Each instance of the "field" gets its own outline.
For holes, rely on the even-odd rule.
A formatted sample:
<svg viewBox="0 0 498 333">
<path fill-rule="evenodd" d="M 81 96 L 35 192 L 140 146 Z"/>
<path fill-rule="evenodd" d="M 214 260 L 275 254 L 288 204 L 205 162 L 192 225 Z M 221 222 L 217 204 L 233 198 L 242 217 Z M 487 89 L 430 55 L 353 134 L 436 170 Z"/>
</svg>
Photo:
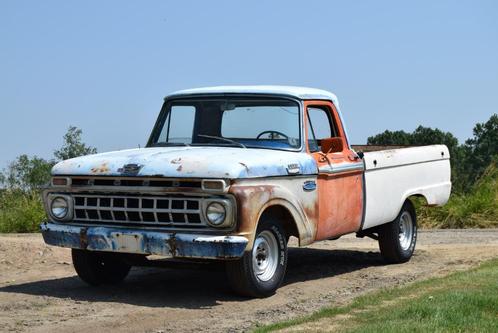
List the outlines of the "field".
<svg viewBox="0 0 498 333">
<path fill-rule="evenodd" d="M 278 323 L 257 329 L 259 333 L 275 331 L 284 332 L 323 332 L 327 331 L 342 332 L 482 332 L 495 332 L 498 325 L 498 259 L 494 259 L 476 268 L 451 274 L 446 277 L 433 278 L 406 286 L 394 288 L 389 288 L 356 298 L 350 305 L 339 307 L 327 307 L 309 316 Z"/>
<path fill-rule="evenodd" d="M 222 266 L 212 265 L 179 269 L 163 268 L 135 268 L 122 285 L 111 287 L 93 288 L 86 285 L 77 278 L 70 263 L 70 250 L 46 246 L 38 234 L 0 234 L 0 330 L 18 332 L 97 332 L 108 330 L 130 332 L 195 332 L 202 331 L 215 332 L 226 331 L 235 332 L 251 330 L 274 323 L 310 315 L 325 307 L 340 307 L 355 304 L 353 299 L 387 288 L 409 285 L 416 281 L 445 276 L 454 272 L 476 267 L 483 261 L 498 257 L 498 229 L 478 230 L 452 230 L 420 231 L 416 253 L 409 263 L 398 265 L 386 265 L 381 261 L 376 241 L 347 236 L 335 241 L 326 241 L 304 248 L 290 247 L 288 273 L 283 285 L 273 297 L 266 299 L 245 299 L 233 295 L 227 286 Z M 457 280 L 451 282 L 457 284 L 468 280 Z"/>
</svg>

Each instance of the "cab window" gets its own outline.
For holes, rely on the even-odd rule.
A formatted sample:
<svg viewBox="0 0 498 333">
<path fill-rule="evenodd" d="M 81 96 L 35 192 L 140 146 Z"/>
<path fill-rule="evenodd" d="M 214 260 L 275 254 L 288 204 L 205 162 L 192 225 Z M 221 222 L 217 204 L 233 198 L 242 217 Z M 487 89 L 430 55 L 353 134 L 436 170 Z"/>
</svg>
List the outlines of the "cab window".
<svg viewBox="0 0 498 333">
<path fill-rule="evenodd" d="M 308 120 L 308 142 L 309 150 L 312 152 L 320 151 L 321 147 L 321 140 L 327 138 L 334 137 L 338 136 L 336 128 L 331 120 L 330 110 L 325 107 L 311 106 L 307 108 Z"/>
</svg>

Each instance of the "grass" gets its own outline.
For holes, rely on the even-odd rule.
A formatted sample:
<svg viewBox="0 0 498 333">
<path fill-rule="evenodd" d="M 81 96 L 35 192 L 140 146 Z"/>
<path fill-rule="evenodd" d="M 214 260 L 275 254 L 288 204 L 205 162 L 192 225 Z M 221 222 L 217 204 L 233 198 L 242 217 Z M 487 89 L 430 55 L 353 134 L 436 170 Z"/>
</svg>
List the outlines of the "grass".
<svg viewBox="0 0 498 333">
<path fill-rule="evenodd" d="M 447 204 L 442 207 L 424 207 L 418 204 L 419 226 L 426 228 L 485 228 L 498 227 L 498 169 L 495 162 L 488 167 L 483 175 L 477 182 L 469 193 L 463 194 L 453 194 Z"/>
<path fill-rule="evenodd" d="M 403 287 L 387 289 L 359 297 L 347 306 L 326 308 L 309 316 L 257 328 L 255 332 L 269 332 L 286 328 L 290 328 L 296 331 L 330 331 L 333 324 L 333 331 L 342 332 L 496 332 L 498 327 L 498 259 L 494 259 L 468 271 L 458 272 L 442 278 L 435 278 L 419 282 Z"/>
<path fill-rule="evenodd" d="M 39 231 L 39 223 L 46 218 L 42 203 L 40 194 L 36 191 L 6 190 L 2 190 L 0 193 L 0 233 L 18 233 L 35 232 Z"/>
</svg>

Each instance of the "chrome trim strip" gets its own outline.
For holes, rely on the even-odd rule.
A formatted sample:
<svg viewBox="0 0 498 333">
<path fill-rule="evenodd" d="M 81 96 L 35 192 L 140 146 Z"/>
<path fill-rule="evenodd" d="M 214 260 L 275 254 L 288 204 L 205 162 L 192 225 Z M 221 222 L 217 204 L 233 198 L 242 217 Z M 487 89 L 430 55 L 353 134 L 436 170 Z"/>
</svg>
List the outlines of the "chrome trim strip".
<svg viewBox="0 0 498 333">
<path fill-rule="evenodd" d="M 353 171 L 362 171 L 364 170 L 364 166 L 363 162 L 358 162 L 354 163 L 345 163 L 320 166 L 319 169 L 319 173 L 335 174 L 344 172 Z"/>
<path fill-rule="evenodd" d="M 422 161 L 409 163 L 399 164 L 387 166 L 379 166 L 365 167 L 365 172 L 370 172 L 378 170 L 395 168 L 405 166 L 410 166 L 419 164 L 432 163 L 430 162 L 446 161 L 451 159 L 449 158 L 442 158 L 438 159 L 435 159 Z M 370 156 L 369 160 L 369 162 L 371 158 Z M 367 162 L 366 160 L 365 165 Z"/>
</svg>

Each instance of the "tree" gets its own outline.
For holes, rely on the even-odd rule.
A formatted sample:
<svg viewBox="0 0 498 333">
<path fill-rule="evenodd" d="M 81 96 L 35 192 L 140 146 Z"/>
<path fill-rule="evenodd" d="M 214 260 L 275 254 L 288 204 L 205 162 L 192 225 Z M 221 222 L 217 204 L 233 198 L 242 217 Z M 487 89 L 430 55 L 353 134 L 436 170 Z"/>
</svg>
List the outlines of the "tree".
<svg viewBox="0 0 498 333">
<path fill-rule="evenodd" d="M 50 180 L 50 171 L 55 162 L 54 160 L 49 161 L 35 156 L 31 158 L 24 154 L 19 156 L 16 160 L 9 165 L 6 171 L 0 178 L 3 184 L 7 186 L 7 188 L 13 189 L 30 190 L 39 188 L 44 185 L 48 184 Z"/>
<path fill-rule="evenodd" d="M 367 144 L 372 145 L 411 145 L 411 134 L 404 131 L 391 131 L 387 130 L 382 133 L 378 134 L 374 136 L 368 137 Z"/>
<path fill-rule="evenodd" d="M 64 145 L 53 153 L 57 160 L 46 160 L 37 156 L 31 157 L 24 154 L 17 157 L 15 161 L 11 163 L 3 173 L 0 173 L 0 183 L 6 187 L 12 189 L 19 189 L 25 191 L 37 189 L 46 184 L 50 181 L 50 171 L 54 164 L 59 160 L 63 160 L 84 155 L 96 153 L 96 149 L 85 145 L 81 140 L 82 130 L 70 125 L 67 132 L 64 136 Z"/>
<path fill-rule="evenodd" d="M 82 130 L 74 126 L 70 126 L 67 132 L 64 136 L 64 143 L 62 147 L 58 150 L 54 151 L 54 156 L 60 160 L 64 160 L 72 158 L 90 154 L 94 154 L 97 152 L 96 148 L 88 146 L 81 141 Z"/>
<path fill-rule="evenodd" d="M 466 140 L 464 148 L 467 152 L 467 157 L 465 165 L 465 172 L 469 175 L 471 183 L 472 182 L 476 181 L 484 172 L 496 156 L 498 156 L 498 114 L 493 114 L 487 122 L 483 123 L 477 123 L 473 130 L 473 138 Z"/>
</svg>

